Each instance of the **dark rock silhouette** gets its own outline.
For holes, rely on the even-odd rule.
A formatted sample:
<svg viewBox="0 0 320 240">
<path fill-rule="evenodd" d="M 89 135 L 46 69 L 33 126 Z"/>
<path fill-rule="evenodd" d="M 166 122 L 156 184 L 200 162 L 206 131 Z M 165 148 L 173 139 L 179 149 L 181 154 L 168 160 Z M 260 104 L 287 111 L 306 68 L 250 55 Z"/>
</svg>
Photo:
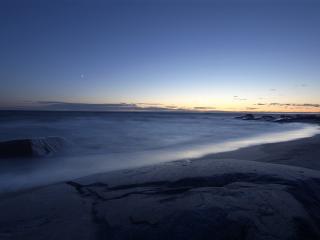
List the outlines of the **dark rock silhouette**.
<svg viewBox="0 0 320 240">
<path fill-rule="evenodd" d="M 255 120 L 255 116 L 252 114 L 247 114 L 240 116 L 236 117 L 237 119 L 248 120 Z"/>
<path fill-rule="evenodd" d="M 299 114 L 295 115 L 280 115 L 280 118 L 276 119 L 275 122 L 307 122 L 316 123 L 320 123 L 320 115 L 312 114 Z"/>
<path fill-rule="evenodd" d="M 252 114 L 246 114 L 241 116 L 235 117 L 236 119 L 247 120 L 254 120 L 269 121 L 281 123 L 292 122 L 296 122 L 315 123 L 320 123 L 320 115 L 314 114 L 289 114 L 285 115 L 285 114 L 275 116 L 269 115 L 264 115 L 260 117 L 257 117 Z"/>
<path fill-rule="evenodd" d="M 2 142 L 0 142 L 0 158 L 7 157 L 11 158 L 34 157 L 40 157 L 54 154 L 61 150 L 65 146 L 66 142 L 63 138 L 57 137 L 45 137 L 47 138 L 25 139 L 20 139 Z"/>
<path fill-rule="evenodd" d="M 265 115 L 263 116 L 259 119 L 266 121 L 274 121 L 276 118 L 274 116 L 270 115 Z"/>
</svg>

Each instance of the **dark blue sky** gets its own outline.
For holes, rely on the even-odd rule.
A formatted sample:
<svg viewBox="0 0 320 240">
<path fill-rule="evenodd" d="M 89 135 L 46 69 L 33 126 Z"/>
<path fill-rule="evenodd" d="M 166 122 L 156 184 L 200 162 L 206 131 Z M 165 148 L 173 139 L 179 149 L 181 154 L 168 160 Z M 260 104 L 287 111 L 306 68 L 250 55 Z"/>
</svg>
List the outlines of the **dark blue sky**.
<svg viewBox="0 0 320 240">
<path fill-rule="evenodd" d="M 181 108 L 206 107 L 219 110 L 272 110 L 279 109 L 291 111 L 319 111 L 320 95 L 320 1 L 304 0 L 245 0 L 195 1 L 154 0 L 142 1 L 54 0 L 50 1 L 38 0 L 0 0 L 0 79 L 1 83 L 0 98 L 1 106 L 47 105 L 52 101 L 66 103 L 130 103 L 159 106 L 175 106 Z"/>
</svg>

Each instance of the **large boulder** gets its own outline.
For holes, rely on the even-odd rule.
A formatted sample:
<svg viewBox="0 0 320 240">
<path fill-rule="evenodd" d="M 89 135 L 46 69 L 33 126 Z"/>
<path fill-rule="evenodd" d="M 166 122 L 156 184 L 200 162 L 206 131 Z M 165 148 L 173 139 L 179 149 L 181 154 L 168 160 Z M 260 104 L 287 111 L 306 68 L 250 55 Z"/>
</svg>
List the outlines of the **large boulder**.
<svg viewBox="0 0 320 240">
<path fill-rule="evenodd" d="M 8 141 L 0 142 L 0 158 L 15 157 L 40 157 L 44 156 L 51 155 L 60 151 L 66 144 L 66 140 L 62 138 L 58 137 L 44 137 L 46 138 L 24 139 L 20 139 Z"/>
</svg>

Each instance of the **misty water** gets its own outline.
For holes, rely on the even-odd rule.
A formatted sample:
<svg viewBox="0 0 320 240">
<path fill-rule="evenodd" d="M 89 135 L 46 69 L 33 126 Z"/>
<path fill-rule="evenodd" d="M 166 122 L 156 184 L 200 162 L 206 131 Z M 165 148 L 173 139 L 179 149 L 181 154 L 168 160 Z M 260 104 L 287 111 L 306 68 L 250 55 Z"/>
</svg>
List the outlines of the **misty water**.
<svg viewBox="0 0 320 240">
<path fill-rule="evenodd" d="M 52 136 L 59 137 L 65 140 L 64 147 L 61 151 L 46 157 L 18 159 L 0 159 L 0 191 L 7 191 L 62 181 L 95 173 L 128 168 L 175 160 L 197 158 L 208 154 L 233 150 L 248 146 L 259 144 L 285 141 L 312 136 L 319 133 L 319 127 L 314 125 L 298 123 L 282 124 L 259 121 L 244 121 L 233 118 L 239 114 L 229 113 L 187 113 L 111 112 L 0 112 L 0 141 L 46 137 Z"/>
</svg>

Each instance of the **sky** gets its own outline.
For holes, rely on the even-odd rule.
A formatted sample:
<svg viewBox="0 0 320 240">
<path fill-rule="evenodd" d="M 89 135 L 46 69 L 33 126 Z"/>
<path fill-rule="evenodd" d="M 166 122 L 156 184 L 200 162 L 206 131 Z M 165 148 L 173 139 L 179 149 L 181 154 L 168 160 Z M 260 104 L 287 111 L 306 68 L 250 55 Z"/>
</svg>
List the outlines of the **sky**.
<svg viewBox="0 0 320 240">
<path fill-rule="evenodd" d="M 95 110 L 180 110 L 209 111 L 243 111 L 320 112 L 320 1 L 315 0 L 117 0 L 0 0 L 0 109 Z"/>
</svg>

